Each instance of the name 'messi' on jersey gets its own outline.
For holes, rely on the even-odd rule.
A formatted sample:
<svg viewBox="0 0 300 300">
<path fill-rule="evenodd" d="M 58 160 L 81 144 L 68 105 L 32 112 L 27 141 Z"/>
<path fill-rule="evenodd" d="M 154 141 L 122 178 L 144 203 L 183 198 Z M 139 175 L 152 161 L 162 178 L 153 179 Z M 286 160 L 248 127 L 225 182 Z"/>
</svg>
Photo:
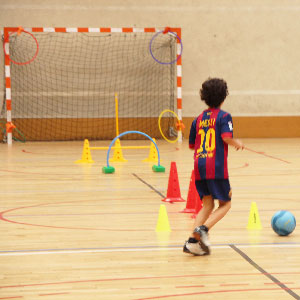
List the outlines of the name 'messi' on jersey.
<svg viewBox="0 0 300 300">
<path fill-rule="evenodd" d="M 214 118 L 210 119 L 200 120 L 199 123 L 199 129 L 207 127 L 214 127 L 215 125 L 216 119 Z"/>
</svg>

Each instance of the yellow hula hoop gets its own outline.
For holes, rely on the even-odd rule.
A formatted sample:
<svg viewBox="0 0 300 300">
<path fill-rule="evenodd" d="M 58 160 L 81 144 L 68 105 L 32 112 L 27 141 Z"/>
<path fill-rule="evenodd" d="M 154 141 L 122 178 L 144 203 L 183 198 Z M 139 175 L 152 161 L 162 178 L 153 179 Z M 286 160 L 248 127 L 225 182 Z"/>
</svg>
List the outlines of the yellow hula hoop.
<svg viewBox="0 0 300 300">
<path fill-rule="evenodd" d="M 172 111 L 168 109 L 164 110 L 163 110 L 159 116 L 158 122 L 159 130 L 162 136 L 167 142 L 172 143 L 173 143 L 177 142 L 179 136 L 177 134 L 177 138 L 174 140 L 170 140 L 167 138 L 165 136 L 162 131 L 160 123 L 161 123 L 161 119 L 163 114 L 167 112 L 169 112 L 173 114 L 174 114 L 178 121 L 179 123 L 180 121 L 178 115 L 173 111 Z"/>
</svg>

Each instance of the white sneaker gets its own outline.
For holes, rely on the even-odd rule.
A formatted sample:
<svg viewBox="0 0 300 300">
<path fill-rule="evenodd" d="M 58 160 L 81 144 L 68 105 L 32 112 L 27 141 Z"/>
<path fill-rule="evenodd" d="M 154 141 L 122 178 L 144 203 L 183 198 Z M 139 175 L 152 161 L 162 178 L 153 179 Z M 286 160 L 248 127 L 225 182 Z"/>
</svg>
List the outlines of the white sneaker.
<svg viewBox="0 0 300 300">
<path fill-rule="evenodd" d="M 201 256 L 209 254 L 210 253 L 205 252 L 202 248 L 200 244 L 201 243 L 189 243 L 187 240 L 184 245 L 183 250 L 185 253 L 189 253 L 197 256 Z"/>
<path fill-rule="evenodd" d="M 193 235 L 195 239 L 199 240 L 199 243 L 202 250 L 208 255 L 210 254 L 210 242 L 208 238 L 208 233 L 204 230 L 200 228 L 200 226 L 194 229 Z"/>
</svg>

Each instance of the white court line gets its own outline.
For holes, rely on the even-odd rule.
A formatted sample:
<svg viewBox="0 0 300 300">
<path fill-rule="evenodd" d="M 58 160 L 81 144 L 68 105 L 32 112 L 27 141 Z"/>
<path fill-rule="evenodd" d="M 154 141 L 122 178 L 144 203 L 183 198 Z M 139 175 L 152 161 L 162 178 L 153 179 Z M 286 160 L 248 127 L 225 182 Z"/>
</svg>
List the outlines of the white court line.
<svg viewBox="0 0 300 300">
<path fill-rule="evenodd" d="M 61 254 L 71 254 L 94 253 L 100 253 L 123 252 L 142 252 L 165 251 L 175 251 L 182 250 L 182 246 L 178 247 L 161 247 L 153 248 L 155 247 L 141 248 L 138 247 L 134 248 L 118 248 L 96 249 L 89 249 L 67 250 L 41 250 L 12 252 L 0 252 L 0 256 L 15 256 L 38 255 Z M 270 244 L 246 245 L 242 245 L 234 244 L 238 248 L 300 248 L 300 244 Z M 217 245 L 212 247 L 213 250 L 220 249 L 227 249 L 225 248 L 231 249 L 230 245 Z"/>
</svg>

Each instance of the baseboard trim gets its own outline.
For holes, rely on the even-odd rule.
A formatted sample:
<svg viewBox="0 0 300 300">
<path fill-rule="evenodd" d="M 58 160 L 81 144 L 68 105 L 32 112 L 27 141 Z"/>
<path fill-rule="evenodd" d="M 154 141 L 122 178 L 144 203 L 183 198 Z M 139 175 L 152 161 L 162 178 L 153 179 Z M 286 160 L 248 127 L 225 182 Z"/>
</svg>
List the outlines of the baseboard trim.
<svg viewBox="0 0 300 300">
<path fill-rule="evenodd" d="M 285 138 L 300 137 L 300 116 L 272 116 L 250 117 L 244 117 L 233 117 L 234 131 L 235 137 L 246 138 Z M 184 117 L 183 122 L 185 125 L 184 137 L 188 137 L 191 124 L 194 119 L 193 117 Z"/>
</svg>

